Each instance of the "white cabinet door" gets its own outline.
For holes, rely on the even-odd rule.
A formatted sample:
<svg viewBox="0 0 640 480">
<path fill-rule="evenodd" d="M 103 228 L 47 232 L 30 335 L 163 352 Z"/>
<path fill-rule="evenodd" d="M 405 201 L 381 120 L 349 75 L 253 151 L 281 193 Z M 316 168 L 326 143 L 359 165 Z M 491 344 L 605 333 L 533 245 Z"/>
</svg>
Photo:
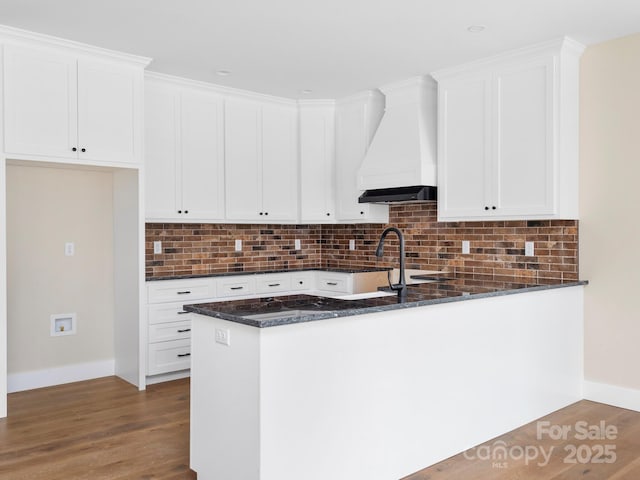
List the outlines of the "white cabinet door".
<svg viewBox="0 0 640 480">
<path fill-rule="evenodd" d="M 142 91 L 141 85 L 142 77 L 139 69 L 128 68 L 110 63 L 81 59 L 78 63 L 78 138 L 79 158 L 99 161 L 132 163 L 140 161 L 141 145 L 139 126 L 141 122 L 141 113 L 138 101 Z"/>
<path fill-rule="evenodd" d="M 146 218 L 151 219 L 170 219 L 178 216 L 179 202 L 177 189 L 181 182 L 178 158 L 178 138 L 177 113 L 179 97 L 178 92 L 174 89 L 153 83 L 147 82 L 145 89 L 145 140 Z"/>
<path fill-rule="evenodd" d="M 334 180 L 335 152 L 335 109 L 334 105 L 326 106 L 312 106 L 300 106 L 300 176 L 301 180 L 300 193 L 301 222 L 335 222 Z"/>
<path fill-rule="evenodd" d="M 183 215 L 188 219 L 211 220 L 224 218 L 224 161 L 223 138 L 223 103 L 221 97 L 207 93 L 183 91 L 181 98 L 181 199 Z"/>
<path fill-rule="evenodd" d="M 502 220 L 578 218 L 578 102 L 579 58 L 583 50 L 582 46 L 566 38 L 556 42 L 550 42 L 472 64 L 432 74 L 439 83 L 438 152 L 439 189 L 438 196 L 438 219 L 443 220 Z"/>
<path fill-rule="evenodd" d="M 295 107 L 272 105 L 263 105 L 262 110 L 262 210 L 265 221 L 295 221 L 298 216 L 298 183 L 297 150 L 297 113 Z"/>
<path fill-rule="evenodd" d="M 77 138 L 77 71 L 76 58 L 50 50 L 43 50 L 7 45 L 4 48 L 4 125 L 5 151 L 9 153 L 66 158 L 77 156 L 73 149 L 78 147 Z"/>
<path fill-rule="evenodd" d="M 486 216 L 485 208 L 491 206 L 491 133 L 490 129 L 491 117 L 491 76 L 479 76 L 462 80 L 443 83 L 439 85 L 439 163 L 438 167 L 439 181 L 438 209 L 441 215 L 467 217 Z"/>
<path fill-rule="evenodd" d="M 230 220 L 255 220 L 262 217 L 258 213 L 264 213 L 261 209 L 262 187 L 260 128 L 260 105 L 255 102 L 239 100 L 226 100 L 225 105 L 225 191 L 226 217 Z"/>
<path fill-rule="evenodd" d="M 554 212 L 554 148 L 553 141 L 554 123 L 553 100 L 554 63 L 552 58 L 546 57 L 501 69 L 496 72 L 494 82 L 496 101 L 496 115 L 494 127 L 494 140 L 496 147 L 493 168 L 495 180 L 493 194 L 497 208 L 496 213 L 506 215 L 550 214 Z"/>
<path fill-rule="evenodd" d="M 357 201 L 362 192 L 357 186 L 358 173 L 374 132 L 383 114 L 383 103 L 371 98 L 364 98 L 337 104 L 336 110 L 336 220 L 386 223 L 388 219 L 388 207 L 380 205 L 361 204 Z"/>
</svg>

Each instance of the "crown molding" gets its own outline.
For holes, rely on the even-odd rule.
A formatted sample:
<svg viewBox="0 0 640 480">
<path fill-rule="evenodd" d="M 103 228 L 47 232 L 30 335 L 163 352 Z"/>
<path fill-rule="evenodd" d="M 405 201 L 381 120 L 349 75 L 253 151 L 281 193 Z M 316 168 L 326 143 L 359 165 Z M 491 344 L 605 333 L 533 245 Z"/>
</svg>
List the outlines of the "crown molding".
<svg viewBox="0 0 640 480">
<path fill-rule="evenodd" d="M 145 73 L 145 79 L 167 83 L 177 86 L 189 88 L 194 88 L 211 93 L 239 98 L 249 100 L 277 103 L 294 107 L 298 104 L 296 100 L 283 97 L 279 97 L 246 90 L 239 89 L 197 80 L 146 70 Z"/>
<path fill-rule="evenodd" d="M 70 53 L 81 54 L 85 54 L 128 63 L 145 68 L 152 60 L 151 58 L 120 52 L 90 45 L 61 38 L 11 27 L 4 25 L 0 25 L 0 42 L 5 43 L 17 42 L 17 43 L 40 47 L 53 47 L 66 50 Z"/>
</svg>

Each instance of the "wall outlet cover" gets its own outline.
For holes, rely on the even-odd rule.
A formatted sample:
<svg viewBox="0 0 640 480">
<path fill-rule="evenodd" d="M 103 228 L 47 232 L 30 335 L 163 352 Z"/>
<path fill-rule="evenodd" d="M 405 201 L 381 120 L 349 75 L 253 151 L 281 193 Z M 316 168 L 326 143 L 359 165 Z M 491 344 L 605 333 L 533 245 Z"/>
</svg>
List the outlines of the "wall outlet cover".
<svg viewBox="0 0 640 480">
<path fill-rule="evenodd" d="M 462 242 L 462 254 L 469 254 L 470 252 L 470 241 L 465 241 L 467 240 L 463 241 Z"/>
<path fill-rule="evenodd" d="M 162 252 L 162 242 L 160 241 L 154 241 L 153 244 L 154 254 L 161 254 Z"/>
<path fill-rule="evenodd" d="M 230 346 L 230 331 L 231 330 L 227 329 L 216 328 L 215 331 L 215 342 L 226 346 Z"/>
<path fill-rule="evenodd" d="M 235 251 L 238 252 L 242 251 L 242 241 L 241 239 L 237 239 L 236 241 L 235 239 Z"/>
<path fill-rule="evenodd" d="M 533 256 L 535 255 L 534 248 L 534 242 L 532 241 L 529 241 L 525 242 L 525 256 Z"/>
</svg>

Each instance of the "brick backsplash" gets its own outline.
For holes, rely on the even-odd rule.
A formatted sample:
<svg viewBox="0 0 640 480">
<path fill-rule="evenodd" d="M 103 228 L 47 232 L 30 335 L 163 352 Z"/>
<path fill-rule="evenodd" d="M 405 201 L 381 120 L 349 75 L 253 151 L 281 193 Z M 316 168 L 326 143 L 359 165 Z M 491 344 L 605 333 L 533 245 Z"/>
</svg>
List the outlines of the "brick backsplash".
<svg viewBox="0 0 640 480">
<path fill-rule="evenodd" d="M 379 259 L 373 254 L 379 238 L 386 225 L 373 224 L 341 225 L 249 225 L 227 224 L 166 224 L 148 223 L 146 227 L 146 276 L 158 278 L 168 276 L 215 273 L 308 268 L 396 267 L 397 242 L 393 234 L 388 235 L 384 258 Z M 578 279 L 578 222 L 574 220 L 464 222 L 437 222 L 436 203 L 395 205 L 390 208 L 390 224 L 404 231 L 408 268 L 427 269 L 446 269 L 453 272 L 505 275 L 531 279 L 546 278 L 573 280 Z M 535 241 L 535 257 L 524 257 L 525 241 Z M 153 255 L 153 243 L 156 239 L 163 242 L 163 254 Z M 461 254 L 461 240 L 470 240 L 471 254 Z M 243 240 L 243 252 L 234 252 L 235 239 Z M 348 248 L 350 239 L 356 240 L 356 250 L 351 252 Z M 294 250 L 294 239 L 301 239 L 301 250 Z"/>
</svg>

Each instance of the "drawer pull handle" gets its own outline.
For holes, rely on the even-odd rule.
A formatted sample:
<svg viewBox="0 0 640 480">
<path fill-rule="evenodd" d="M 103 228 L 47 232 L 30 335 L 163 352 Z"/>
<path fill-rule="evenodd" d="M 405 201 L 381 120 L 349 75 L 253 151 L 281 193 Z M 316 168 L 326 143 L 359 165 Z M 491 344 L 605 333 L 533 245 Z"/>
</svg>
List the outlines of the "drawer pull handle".
<svg viewBox="0 0 640 480">
<path fill-rule="evenodd" d="M 177 294 L 182 295 L 186 294 L 190 294 L 193 292 L 189 291 L 178 291 Z"/>
<path fill-rule="evenodd" d="M 177 357 L 188 357 L 192 354 L 188 353 L 184 353 L 186 354 L 177 354 Z"/>
<path fill-rule="evenodd" d="M 192 330 L 189 328 L 187 329 L 179 329 L 178 328 L 177 333 L 182 333 L 189 332 Z"/>
<path fill-rule="evenodd" d="M 336 282 L 326 282 L 327 285 L 332 286 L 336 286 L 339 284 Z"/>
<path fill-rule="evenodd" d="M 267 286 L 272 287 L 277 287 L 281 285 L 280 283 L 276 283 L 274 284 L 270 284 Z"/>
<path fill-rule="evenodd" d="M 230 287 L 230 290 L 240 290 L 244 288 L 243 286 L 240 286 L 236 287 Z"/>
<path fill-rule="evenodd" d="M 191 312 L 183 311 L 178 311 L 177 313 L 178 315 L 187 314 Z"/>
</svg>

